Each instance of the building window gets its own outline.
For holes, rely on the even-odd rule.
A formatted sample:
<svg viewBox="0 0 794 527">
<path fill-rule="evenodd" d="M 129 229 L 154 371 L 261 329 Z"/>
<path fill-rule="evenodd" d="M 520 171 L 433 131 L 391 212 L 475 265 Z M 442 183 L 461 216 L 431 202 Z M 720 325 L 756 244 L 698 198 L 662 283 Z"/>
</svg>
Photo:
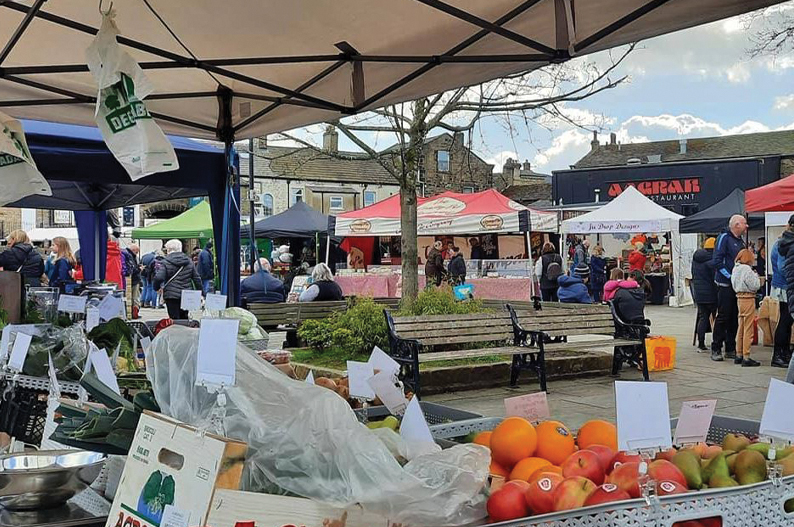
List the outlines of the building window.
<svg viewBox="0 0 794 527">
<path fill-rule="evenodd" d="M 52 213 L 52 217 L 51 224 L 64 225 L 72 225 L 72 215 L 71 211 L 65 210 L 54 210 Z"/>
<path fill-rule="evenodd" d="M 364 191 L 363 205 L 366 207 L 367 206 L 373 205 L 376 201 L 376 192 L 374 191 Z"/>
<path fill-rule="evenodd" d="M 472 186 L 464 186 L 463 189 L 463 193 L 470 194 L 474 193 L 474 187 Z"/>
<path fill-rule="evenodd" d="M 440 172 L 449 172 L 450 168 L 450 155 L 449 151 L 444 150 L 440 150 L 436 152 L 437 156 L 437 170 Z"/>
<path fill-rule="evenodd" d="M 262 203 L 262 216 L 267 217 L 272 216 L 274 211 L 274 200 L 272 195 L 268 193 L 262 195 L 261 201 Z"/>
<path fill-rule="evenodd" d="M 303 201 L 303 188 L 292 188 L 291 191 L 290 202 L 290 206 Z"/>
<path fill-rule="evenodd" d="M 123 207 L 123 227 L 135 227 L 135 211 L 134 207 Z"/>
<path fill-rule="evenodd" d="M 344 209 L 343 200 L 343 196 L 330 196 L 329 199 L 330 210 L 335 211 L 339 211 Z"/>
</svg>

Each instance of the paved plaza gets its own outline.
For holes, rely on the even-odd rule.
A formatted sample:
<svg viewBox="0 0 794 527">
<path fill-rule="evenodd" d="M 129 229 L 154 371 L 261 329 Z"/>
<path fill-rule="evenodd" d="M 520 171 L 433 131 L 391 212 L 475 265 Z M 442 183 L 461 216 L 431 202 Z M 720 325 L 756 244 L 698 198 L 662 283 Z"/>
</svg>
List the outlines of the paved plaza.
<svg viewBox="0 0 794 527">
<path fill-rule="evenodd" d="M 679 413 L 682 401 L 711 398 L 718 400 L 717 414 L 760 420 L 770 377 L 785 378 L 786 369 L 769 367 L 772 347 L 753 346 L 751 356 L 760 361 L 762 366 L 754 368 L 742 368 L 731 361 L 713 362 L 708 353 L 697 353 L 696 347 L 692 345 L 693 329 L 696 312 L 695 307 L 673 308 L 662 306 L 647 306 L 646 315 L 652 322 L 652 334 L 671 336 L 677 338 L 677 358 L 675 370 L 651 373 L 651 380 L 668 382 L 671 417 Z M 615 419 L 615 404 L 613 387 L 614 377 L 604 376 L 570 380 L 550 380 L 548 397 L 552 417 L 575 429 L 590 418 Z M 425 399 L 489 416 L 505 416 L 504 398 L 539 390 L 537 383 L 525 383 L 517 389 L 503 388 L 456 392 L 430 396 Z M 642 380 L 641 373 L 624 366 L 619 380 Z M 712 339 L 709 334 L 707 344 Z"/>
</svg>

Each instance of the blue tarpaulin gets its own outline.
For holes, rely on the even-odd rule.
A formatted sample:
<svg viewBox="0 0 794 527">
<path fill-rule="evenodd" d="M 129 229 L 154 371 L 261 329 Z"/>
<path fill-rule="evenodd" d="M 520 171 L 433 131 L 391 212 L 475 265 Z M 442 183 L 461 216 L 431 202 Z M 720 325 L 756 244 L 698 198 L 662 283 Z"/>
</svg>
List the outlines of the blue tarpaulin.
<svg viewBox="0 0 794 527">
<path fill-rule="evenodd" d="M 15 207 L 97 212 L 131 205 L 163 201 L 169 199 L 209 196 L 214 228 L 215 245 L 227 249 L 226 258 L 218 259 L 223 293 L 229 295 L 230 302 L 236 302 L 239 283 L 239 239 L 238 235 L 239 215 L 239 184 L 235 185 L 236 197 L 232 203 L 224 151 L 214 145 L 179 137 L 168 137 L 175 149 L 180 166 L 178 170 L 156 174 L 133 181 L 107 148 L 98 129 L 90 127 L 28 120 L 22 122 L 29 147 L 38 168 L 50 184 L 53 196 L 30 196 L 8 205 Z M 77 215 L 83 265 L 88 264 L 88 247 L 98 248 L 103 262 L 107 242 L 92 237 L 84 242 L 83 237 L 91 232 L 106 231 L 104 220 L 99 220 L 98 214 Z M 229 284 L 238 284 L 234 291 L 229 291 Z"/>
</svg>

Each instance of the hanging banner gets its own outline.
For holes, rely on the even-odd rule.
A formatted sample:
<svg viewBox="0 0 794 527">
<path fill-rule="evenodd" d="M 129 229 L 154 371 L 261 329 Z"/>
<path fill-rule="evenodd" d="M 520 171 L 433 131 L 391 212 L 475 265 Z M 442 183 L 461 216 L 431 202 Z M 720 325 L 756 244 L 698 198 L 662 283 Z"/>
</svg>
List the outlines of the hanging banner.
<svg viewBox="0 0 794 527">
<path fill-rule="evenodd" d="M 16 201 L 27 196 L 36 194 L 50 196 L 52 193 L 49 185 L 41 173 L 37 169 L 27 145 L 22 126 L 20 122 L 1 112 L 0 113 L 0 165 L 0 206 Z"/>
<path fill-rule="evenodd" d="M 115 12 L 103 13 L 101 28 L 86 52 L 88 66 L 97 84 L 98 92 L 95 116 L 96 122 L 109 149 L 125 169 L 133 181 L 154 173 L 176 170 L 180 167 L 173 147 L 152 117 L 142 100 L 153 91 L 153 87 L 136 61 L 118 45 L 117 37 L 120 33 L 114 21 Z"/>
</svg>

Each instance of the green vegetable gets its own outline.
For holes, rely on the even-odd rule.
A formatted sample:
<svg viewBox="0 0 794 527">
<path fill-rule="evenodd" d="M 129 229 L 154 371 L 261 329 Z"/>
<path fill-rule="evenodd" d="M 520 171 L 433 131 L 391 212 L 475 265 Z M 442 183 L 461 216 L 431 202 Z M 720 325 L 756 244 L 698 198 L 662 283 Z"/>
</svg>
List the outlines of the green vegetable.
<svg viewBox="0 0 794 527">
<path fill-rule="evenodd" d="M 158 470 L 152 473 L 145 484 L 142 492 L 143 500 L 151 509 L 155 509 L 154 505 L 157 503 L 163 479 L 162 473 Z"/>
<path fill-rule="evenodd" d="M 90 331 L 87 336 L 99 349 L 105 349 L 108 355 L 112 357 L 116 350 L 117 346 L 121 345 L 119 353 L 119 357 L 126 359 L 130 371 L 135 371 L 135 353 L 133 349 L 133 332 L 126 322 L 120 318 L 114 318 L 109 321 L 100 324 Z"/>
</svg>

